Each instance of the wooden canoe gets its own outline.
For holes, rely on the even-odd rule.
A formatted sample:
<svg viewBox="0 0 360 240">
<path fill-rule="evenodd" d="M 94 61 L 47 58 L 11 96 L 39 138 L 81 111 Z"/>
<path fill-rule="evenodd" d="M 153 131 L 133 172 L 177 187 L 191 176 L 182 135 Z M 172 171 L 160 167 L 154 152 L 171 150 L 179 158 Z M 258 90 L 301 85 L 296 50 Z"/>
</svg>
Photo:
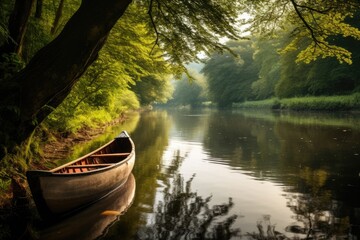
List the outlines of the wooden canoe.
<svg viewBox="0 0 360 240">
<path fill-rule="evenodd" d="M 53 240 L 76 239 L 76 240 L 83 239 L 99 239 L 105 236 L 109 228 L 118 221 L 121 221 L 121 217 L 130 207 L 133 201 L 135 194 L 136 183 L 133 174 L 130 174 L 127 182 L 100 200 L 79 212 L 70 216 L 63 220 L 50 225 L 36 231 L 35 227 L 35 237 L 32 239 L 43 240 Z"/>
<path fill-rule="evenodd" d="M 120 135 L 108 143 L 97 149 L 75 160 L 48 171 L 42 170 L 31 170 L 26 173 L 29 186 L 36 206 L 40 215 L 44 219 L 55 219 L 63 217 L 104 197 L 116 189 L 122 186 L 127 180 L 132 171 L 135 161 L 135 147 L 133 141 L 124 130 Z"/>
</svg>

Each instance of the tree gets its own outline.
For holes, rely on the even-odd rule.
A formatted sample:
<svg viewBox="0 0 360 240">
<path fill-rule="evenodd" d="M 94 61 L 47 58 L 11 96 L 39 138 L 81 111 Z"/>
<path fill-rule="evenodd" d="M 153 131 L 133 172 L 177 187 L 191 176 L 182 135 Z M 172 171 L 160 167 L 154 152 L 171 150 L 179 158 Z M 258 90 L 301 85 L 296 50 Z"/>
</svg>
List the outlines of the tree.
<svg viewBox="0 0 360 240">
<path fill-rule="evenodd" d="M 203 102 L 207 101 L 207 86 L 206 81 L 203 75 L 199 73 L 194 69 L 190 69 L 189 71 L 191 75 L 194 79 L 190 80 L 188 76 L 184 74 L 181 80 L 175 81 L 175 90 L 173 95 L 173 99 L 169 100 L 169 105 L 178 106 L 185 106 L 189 105 L 194 108 L 200 106 L 204 103 Z"/>
<path fill-rule="evenodd" d="M 82 1 L 80 7 L 67 23 L 62 31 L 54 40 L 39 51 L 31 60 L 24 70 L 11 79 L 0 81 L 0 104 L 1 126 L 9 126 L 2 130 L 0 145 L 4 148 L 13 146 L 24 141 L 44 118 L 58 106 L 69 93 L 74 84 L 97 57 L 98 53 L 104 44 L 112 28 L 120 17 L 121 18 L 132 0 L 107 0 L 95 1 Z M 220 34 L 233 38 L 237 35 L 233 25 L 236 19 L 236 8 L 232 2 L 217 3 L 212 1 L 174 1 L 170 2 L 159 0 L 155 1 L 151 0 L 149 5 L 140 1 L 134 2 L 140 6 L 138 14 L 144 14 L 144 9 L 148 10 L 150 17 L 149 23 L 154 27 L 157 39 L 156 44 L 166 49 L 169 55 L 168 60 L 176 64 L 180 64 L 194 58 L 195 54 L 200 50 L 208 51 L 212 49 L 222 49 L 226 48 L 218 40 Z"/>
<path fill-rule="evenodd" d="M 21 56 L 23 42 L 28 22 L 32 8 L 34 4 L 34 0 L 16 0 L 14 4 L 13 10 L 9 18 L 8 31 L 9 31 L 6 42 L 1 46 L 0 51 L 0 56 L 5 53 L 15 53 Z"/>
<path fill-rule="evenodd" d="M 352 52 L 352 60 L 353 64 L 342 63 L 333 58 L 323 58 L 307 63 L 301 62 L 297 62 L 298 54 L 307 48 L 310 40 L 308 38 L 304 37 L 298 41 L 297 50 L 293 51 L 283 51 L 279 59 L 279 62 L 281 66 L 279 80 L 276 84 L 275 91 L 277 97 L 289 97 L 311 95 L 325 95 L 348 94 L 358 89 L 359 83 L 359 71 L 357 67 L 359 63 L 359 51 L 356 46 L 358 42 L 352 38 L 339 36 L 332 40 L 332 43 L 336 45 L 347 49 Z M 280 46 L 287 46 L 291 40 L 284 35 L 284 37 L 278 39 Z M 353 22 L 349 22 L 353 26 L 359 25 Z"/>
<path fill-rule="evenodd" d="M 353 18 L 355 13 L 360 10 L 360 2 L 355 0 L 342 0 L 328 1 L 324 0 L 314 1 L 284 0 L 277 0 L 270 3 L 268 1 L 260 0 L 253 1 L 251 0 L 244 0 L 244 3 L 250 4 L 249 12 L 252 18 L 246 22 L 250 24 L 250 28 L 256 34 L 274 36 L 279 29 L 289 29 L 289 25 L 291 26 L 292 36 L 292 40 L 284 50 L 289 51 L 296 50 L 298 45 L 302 42 L 304 38 L 308 38 L 307 45 L 297 56 L 297 62 L 302 61 L 308 63 L 322 57 L 334 57 L 339 61 L 351 64 L 351 52 L 344 48 L 333 43 L 333 38 L 337 36 L 351 37 L 357 40 L 360 40 L 360 30 L 350 24 L 347 20 Z"/>
<path fill-rule="evenodd" d="M 164 76 L 149 75 L 149 76 L 144 77 L 133 86 L 131 88 L 134 92 L 138 94 L 138 97 L 142 106 L 146 106 L 155 103 L 164 103 L 168 101 L 172 94 L 173 89 L 170 83 L 170 75 Z"/>
<path fill-rule="evenodd" d="M 228 45 L 231 50 L 237 55 L 236 57 L 230 53 L 222 54 L 214 54 L 206 63 L 202 71 L 207 79 L 209 94 L 211 100 L 219 105 L 219 107 L 229 107 L 232 103 L 241 102 L 252 97 L 251 92 L 251 84 L 258 79 L 258 69 L 253 63 L 253 50 L 251 46 L 252 42 L 250 41 L 240 41 L 238 42 L 229 42 Z"/>
<path fill-rule="evenodd" d="M 253 56 L 254 60 L 254 64 L 258 67 L 259 71 L 259 79 L 252 83 L 252 86 L 251 86 L 253 94 L 256 99 L 265 99 L 274 96 L 274 91 L 275 85 L 279 79 L 281 66 L 280 61 L 280 56 L 277 51 L 280 46 L 278 39 L 257 39 L 254 43 L 255 52 Z"/>
</svg>

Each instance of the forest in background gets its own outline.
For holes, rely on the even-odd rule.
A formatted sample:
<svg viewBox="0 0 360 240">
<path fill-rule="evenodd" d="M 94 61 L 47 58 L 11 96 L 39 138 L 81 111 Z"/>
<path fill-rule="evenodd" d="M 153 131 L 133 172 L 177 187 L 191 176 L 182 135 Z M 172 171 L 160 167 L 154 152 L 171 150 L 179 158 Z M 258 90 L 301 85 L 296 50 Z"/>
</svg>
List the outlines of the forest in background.
<svg viewBox="0 0 360 240">
<path fill-rule="evenodd" d="M 175 82 L 175 91 L 172 99 L 167 103 L 171 106 L 187 106 L 198 107 L 211 104 L 215 104 L 220 107 L 267 108 L 301 110 L 358 110 L 360 106 L 360 52 L 356 46 L 357 40 L 340 36 L 336 40 L 336 44 L 345 47 L 352 53 L 352 62 L 341 62 L 334 58 L 320 58 L 310 62 L 297 61 L 298 54 L 303 50 L 305 46 L 300 46 L 294 51 L 284 51 L 289 42 L 291 32 L 279 32 L 278 38 L 252 38 L 247 40 L 229 41 L 226 45 L 236 54 L 228 53 L 216 53 L 207 58 L 202 65 L 189 65 L 195 79 L 192 81 L 185 75 L 181 81 Z"/>
</svg>

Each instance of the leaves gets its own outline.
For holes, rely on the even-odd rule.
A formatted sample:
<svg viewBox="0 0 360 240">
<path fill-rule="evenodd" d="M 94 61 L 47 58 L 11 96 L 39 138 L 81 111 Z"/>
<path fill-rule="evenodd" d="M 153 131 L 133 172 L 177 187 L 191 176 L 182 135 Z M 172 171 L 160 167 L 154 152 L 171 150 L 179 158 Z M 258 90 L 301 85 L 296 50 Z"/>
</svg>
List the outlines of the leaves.
<svg viewBox="0 0 360 240">
<path fill-rule="evenodd" d="M 248 22 L 253 33 L 261 34 L 261 36 L 274 37 L 282 30 L 287 31 L 292 31 L 292 41 L 283 50 L 283 52 L 292 51 L 296 51 L 299 47 L 304 47 L 297 58 L 297 62 L 302 62 L 309 63 L 317 59 L 331 57 L 335 58 L 341 63 L 352 64 L 352 56 L 349 50 L 334 43 L 334 39 L 341 37 L 351 37 L 359 41 L 360 34 L 360 30 L 352 24 L 349 23 L 351 19 L 355 17 L 360 8 L 359 1 L 317 1 L 277 0 L 270 4 L 266 1 L 257 0 L 251 5 L 251 1 L 244 1 L 252 6 L 250 13 L 253 17 Z M 303 44 L 304 38 L 308 39 L 306 47 Z"/>
<path fill-rule="evenodd" d="M 251 41 L 247 41 L 243 40 L 238 42 L 229 42 L 228 45 L 237 55 L 236 57 L 230 54 L 214 54 L 206 63 L 202 71 L 207 78 L 207 80 L 210 98 L 221 107 L 227 107 L 236 102 L 240 102 L 252 97 L 251 92 L 251 84 L 258 79 L 258 69 L 253 63 L 253 50 L 251 47 Z"/>
</svg>

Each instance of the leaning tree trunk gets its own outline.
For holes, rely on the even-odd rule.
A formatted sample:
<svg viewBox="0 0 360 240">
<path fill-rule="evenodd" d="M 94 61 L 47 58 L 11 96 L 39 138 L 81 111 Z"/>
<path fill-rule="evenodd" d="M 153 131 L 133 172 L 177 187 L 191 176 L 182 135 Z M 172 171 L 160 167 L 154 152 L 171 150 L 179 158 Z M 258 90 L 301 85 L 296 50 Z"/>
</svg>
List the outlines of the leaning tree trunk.
<svg viewBox="0 0 360 240">
<path fill-rule="evenodd" d="M 8 82 L 1 82 L 0 91 L 0 113 L 3 123 L 7 125 L 6 129 L 2 129 L 5 134 L 0 138 L 5 146 L 11 143 L 19 144 L 31 135 L 37 124 L 41 122 L 51 111 L 61 103 L 68 94 L 74 84 L 87 68 L 96 58 L 106 39 L 111 29 L 119 18 L 123 15 L 132 0 L 84 0 L 77 12 L 73 15 L 57 38 L 42 49 L 34 56 L 25 69 Z"/>
</svg>

